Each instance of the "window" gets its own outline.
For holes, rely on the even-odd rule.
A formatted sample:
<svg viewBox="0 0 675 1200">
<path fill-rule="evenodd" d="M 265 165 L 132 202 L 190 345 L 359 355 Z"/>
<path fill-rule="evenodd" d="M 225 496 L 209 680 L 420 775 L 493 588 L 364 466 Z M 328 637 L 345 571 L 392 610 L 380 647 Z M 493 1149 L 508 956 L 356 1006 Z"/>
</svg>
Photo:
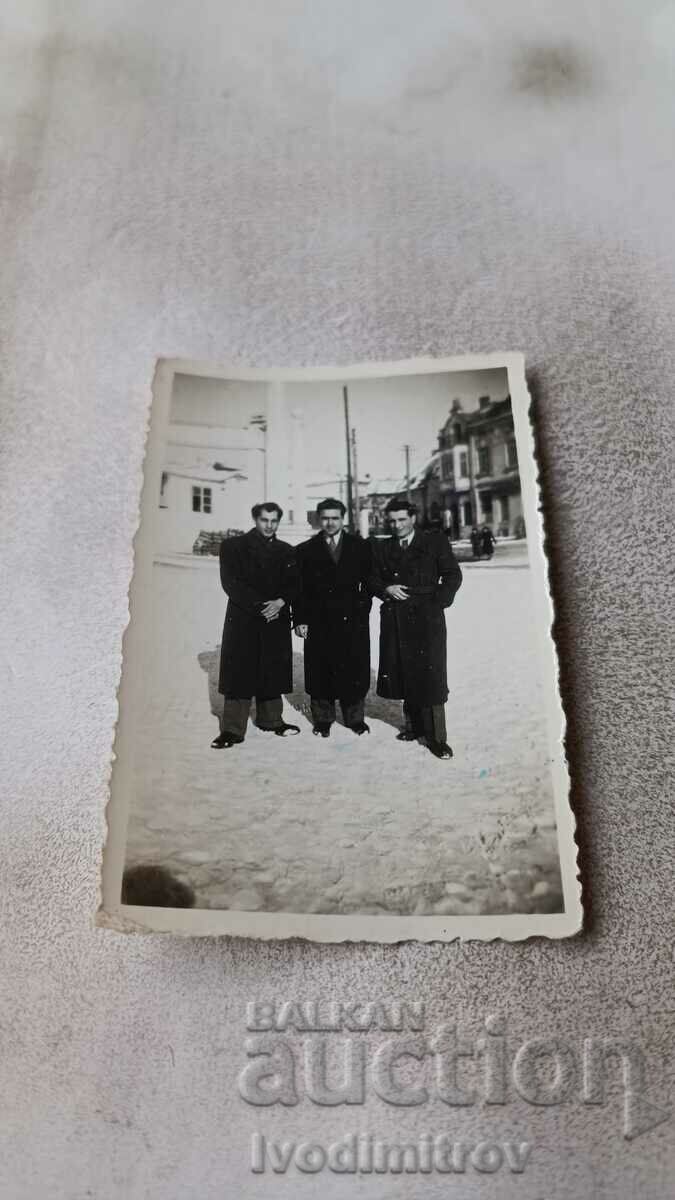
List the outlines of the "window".
<svg viewBox="0 0 675 1200">
<path fill-rule="evenodd" d="M 513 468 L 518 466 L 517 452 L 515 440 L 511 440 L 506 443 L 506 464 L 507 468 Z"/>
<path fill-rule="evenodd" d="M 443 455 L 442 460 L 442 478 L 446 480 L 452 478 L 453 473 L 452 464 L 452 455 L 449 453 Z"/>
<path fill-rule="evenodd" d="M 166 471 L 162 471 L 161 477 L 159 506 L 162 508 L 168 507 L 166 503 L 165 495 L 165 491 L 169 476 Z"/>
<path fill-rule="evenodd" d="M 212 489 L 209 487 L 192 486 L 192 511 L 196 513 L 202 512 L 206 514 L 210 514 L 212 510 Z"/>
<path fill-rule="evenodd" d="M 501 498 L 501 507 L 502 511 L 501 518 L 503 522 L 507 523 L 509 520 L 509 499 L 508 495 Z"/>
<path fill-rule="evenodd" d="M 464 477 L 468 477 L 468 455 L 466 451 L 461 451 L 459 458 L 459 470 L 460 476 Z"/>
<path fill-rule="evenodd" d="M 487 446 L 482 446 L 478 448 L 478 473 L 482 475 L 486 475 L 490 474 L 491 465 L 490 460 L 490 448 Z"/>
<path fill-rule="evenodd" d="M 482 493 L 480 497 L 483 516 L 483 519 L 490 521 L 493 513 L 493 499 L 491 493 Z"/>
</svg>

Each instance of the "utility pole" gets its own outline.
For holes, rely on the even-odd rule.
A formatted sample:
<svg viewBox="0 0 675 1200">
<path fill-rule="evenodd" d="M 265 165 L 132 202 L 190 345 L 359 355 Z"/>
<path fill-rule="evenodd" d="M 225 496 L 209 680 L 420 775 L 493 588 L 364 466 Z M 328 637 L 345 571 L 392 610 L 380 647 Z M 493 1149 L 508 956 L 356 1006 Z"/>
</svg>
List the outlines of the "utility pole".
<svg viewBox="0 0 675 1200">
<path fill-rule="evenodd" d="M 405 470 L 406 492 L 408 503 L 412 502 L 411 501 L 410 474 L 410 452 L 411 448 L 409 444 L 405 444 L 403 448 L 405 456 Z"/>
<path fill-rule="evenodd" d="M 347 386 L 343 386 L 343 393 L 345 424 L 347 467 L 346 496 L 347 517 L 348 525 L 353 530 L 353 505 L 352 476 L 351 441 L 349 415 L 349 410 L 348 391 Z"/>
<path fill-rule="evenodd" d="M 355 526 L 354 531 L 358 536 L 360 533 L 360 507 L 359 484 L 356 433 L 355 428 L 352 428 L 351 433 L 352 458 L 354 477 L 354 492 Z"/>
</svg>

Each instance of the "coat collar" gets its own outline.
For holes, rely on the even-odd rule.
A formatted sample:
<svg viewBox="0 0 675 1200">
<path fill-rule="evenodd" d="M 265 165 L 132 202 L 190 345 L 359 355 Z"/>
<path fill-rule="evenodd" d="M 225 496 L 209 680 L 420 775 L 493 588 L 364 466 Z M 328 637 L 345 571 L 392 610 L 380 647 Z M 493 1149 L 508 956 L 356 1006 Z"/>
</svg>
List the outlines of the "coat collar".
<svg viewBox="0 0 675 1200">
<path fill-rule="evenodd" d="M 337 565 L 329 549 L 325 535 L 323 530 L 319 530 L 310 540 L 310 544 L 313 548 L 316 554 L 323 556 L 333 565 Z M 352 536 L 343 528 L 341 540 L 338 544 L 341 552 L 341 558 L 348 550 L 353 540 Z"/>
<path fill-rule="evenodd" d="M 256 527 L 254 527 L 246 533 L 245 537 L 253 548 L 263 552 L 276 546 L 279 544 L 276 534 L 269 539 L 264 538 L 258 531 Z"/>
<path fill-rule="evenodd" d="M 426 541 L 424 532 L 418 529 L 415 529 L 412 541 L 406 551 L 403 550 L 398 539 L 392 537 L 392 551 L 396 556 L 407 560 L 415 558 L 424 552 Z"/>
</svg>

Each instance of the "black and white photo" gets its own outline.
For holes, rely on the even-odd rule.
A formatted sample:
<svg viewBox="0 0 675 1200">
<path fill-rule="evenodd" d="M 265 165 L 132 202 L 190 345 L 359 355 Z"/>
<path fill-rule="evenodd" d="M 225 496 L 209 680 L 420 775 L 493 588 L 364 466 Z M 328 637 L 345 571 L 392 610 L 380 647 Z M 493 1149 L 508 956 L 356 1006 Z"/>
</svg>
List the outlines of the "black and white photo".
<svg viewBox="0 0 675 1200">
<path fill-rule="evenodd" d="M 323 941 L 565 936 L 579 929 L 580 904 L 546 566 L 523 356 L 507 355 L 302 371 L 222 370 L 190 362 L 161 361 L 156 377 L 124 656 L 100 921 L 120 927 L 273 937 L 300 936 Z"/>
</svg>

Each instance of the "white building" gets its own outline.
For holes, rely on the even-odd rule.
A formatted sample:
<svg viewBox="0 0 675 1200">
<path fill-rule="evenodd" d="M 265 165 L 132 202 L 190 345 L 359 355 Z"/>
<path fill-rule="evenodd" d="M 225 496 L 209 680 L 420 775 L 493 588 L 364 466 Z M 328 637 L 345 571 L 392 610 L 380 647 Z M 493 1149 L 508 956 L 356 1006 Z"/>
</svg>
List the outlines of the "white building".
<svg viewBox="0 0 675 1200">
<path fill-rule="evenodd" d="M 251 507 L 262 500 L 276 501 L 285 512 L 279 532 L 284 540 L 299 541 L 308 536 L 303 433 L 304 413 L 301 405 L 288 402 L 283 384 L 219 380 L 205 377 L 176 375 L 160 490 L 156 554 L 191 554 L 195 542 L 201 532 L 223 532 L 227 530 L 247 530 L 252 526 Z"/>
<path fill-rule="evenodd" d="M 264 434 L 259 428 L 233 429 L 195 425 L 171 424 L 169 431 L 159 502 L 159 553 L 190 553 L 200 531 L 213 532 L 234 529 L 247 530 L 251 525 L 250 508 L 264 495 Z"/>
</svg>

